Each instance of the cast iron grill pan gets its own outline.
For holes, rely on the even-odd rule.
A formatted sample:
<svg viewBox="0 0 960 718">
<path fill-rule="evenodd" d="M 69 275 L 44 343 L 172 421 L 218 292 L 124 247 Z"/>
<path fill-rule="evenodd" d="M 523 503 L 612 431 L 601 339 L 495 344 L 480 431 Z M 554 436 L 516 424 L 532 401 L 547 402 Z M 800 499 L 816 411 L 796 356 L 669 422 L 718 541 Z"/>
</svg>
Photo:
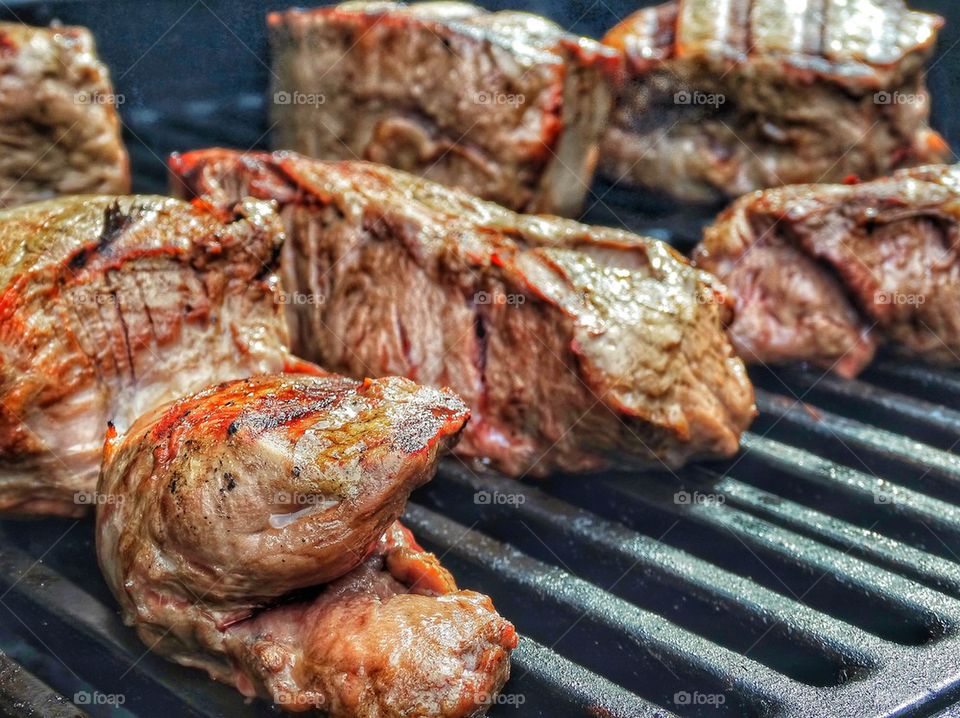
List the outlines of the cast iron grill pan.
<svg viewBox="0 0 960 718">
<path fill-rule="evenodd" d="M 558 477 L 541 484 L 475 474 L 454 458 L 445 460 L 436 480 L 415 495 L 404 520 L 421 542 L 439 555 L 463 586 L 486 592 L 522 634 L 510 681 L 490 716 L 618 717 L 726 715 L 843 717 L 935 715 L 960 698 L 960 460 L 960 372 L 934 369 L 885 357 L 854 382 L 802 368 L 753 370 L 761 413 L 734 460 L 670 472 Z M 280 716 L 265 702 L 246 703 L 234 690 L 152 655 L 123 623 L 96 565 L 91 521 L 0 521 L 0 716 Z M 170 151 L 217 145 L 256 150 L 267 146 L 263 12 L 282 3 L 160 0 L 135 6 L 93 0 L 1 5 L 3 17 L 41 24 L 57 18 L 94 27 L 103 56 L 113 69 L 138 192 L 165 192 L 164 159 Z M 586 221 L 626 226 L 688 247 L 708 216 L 596 183 Z M 548 14 L 567 26 L 597 37 L 636 3 L 570 2 L 564 8 L 513 1 L 510 6 Z M 959 144 L 945 97 L 957 96 L 955 64 L 947 51 L 931 71 L 936 125 Z M 940 45 L 947 50 L 960 36 L 949 24 Z M 951 15 L 945 2 L 918 4 Z"/>
</svg>

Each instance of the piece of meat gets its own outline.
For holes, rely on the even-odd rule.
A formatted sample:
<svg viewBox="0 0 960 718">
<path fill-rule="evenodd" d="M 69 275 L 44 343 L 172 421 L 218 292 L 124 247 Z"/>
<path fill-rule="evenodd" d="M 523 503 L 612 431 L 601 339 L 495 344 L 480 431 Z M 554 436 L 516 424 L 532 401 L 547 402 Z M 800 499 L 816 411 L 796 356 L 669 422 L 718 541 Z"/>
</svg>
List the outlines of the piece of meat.
<svg viewBox="0 0 960 718">
<path fill-rule="evenodd" d="M 349 2 L 338 6 L 273 13 L 268 17 L 275 80 L 272 94 L 275 146 L 327 160 L 373 160 L 461 188 L 514 209 L 572 216 L 580 212 L 596 166 L 599 139 L 607 118 L 621 64 L 617 53 L 594 41 L 570 35 L 545 18 L 518 12 L 488 13 L 472 5 L 458 2 L 429 2 L 410 5 L 390 2 Z"/>
<path fill-rule="evenodd" d="M 457 589 L 452 577 L 397 522 L 411 490 L 432 478 L 439 452 L 454 443 L 470 412 L 450 391 L 420 387 L 402 378 L 355 381 L 341 377 L 286 374 L 223 383 L 141 416 L 125 435 L 107 438 L 97 515 L 97 547 L 100 564 L 128 622 L 148 646 L 178 663 L 201 668 L 249 696 L 261 695 L 294 712 L 322 708 L 332 717 L 479 716 L 509 674 L 509 654 L 518 641 L 513 627 L 496 613 L 488 597 Z"/>
<path fill-rule="evenodd" d="M 122 99 L 114 94 L 107 68 L 99 61 L 91 32 L 83 27 L 32 27 L 19 23 L 0 23 L 0 191 L 0 207 L 9 207 L 63 195 L 100 193 L 121 194 L 131 191 L 127 154 L 121 139 L 121 127 L 116 106 Z"/>
<path fill-rule="evenodd" d="M 728 331 L 738 351 L 747 362 L 809 361 L 852 377 L 869 363 L 878 344 L 889 341 L 902 353 L 940 364 L 960 364 L 960 262 L 958 258 L 958 223 L 960 219 L 960 166 L 932 166 L 899 171 L 889 178 L 847 185 L 802 185 L 773 189 L 745 196 L 729 207 L 705 233 L 704 240 L 694 253 L 694 263 L 718 275 L 736 298 L 735 318 Z"/>
<path fill-rule="evenodd" d="M 283 228 L 269 204 L 250 199 L 217 213 L 176 200 L 151 196 L 84 196 L 46 201 L 0 212 L 0 512 L 80 514 L 92 503 L 106 424 L 111 418 L 122 431 L 145 409 L 216 381 L 284 369 L 291 361 L 286 348 L 288 336 L 277 295 L 275 270 Z"/>
<path fill-rule="evenodd" d="M 950 153 L 944 141 L 927 127 L 930 104 L 924 80 L 924 64 L 931 55 L 942 18 L 908 10 L 902 0 L 732 0 L 718 4 L 710 0 L 679 0 L 638 11 L 611 30 L 603 41 L 625 53 L 627 77 L 601 146 L 601 170 L 608 180 L 663 192 L 685 200 L 713 203 L 759 189 L 794 183 L 838 182 L 851 175 L 873 180 L 899 167 L 946 161 Z"/>
<path fill-rule="evenodd" d="M 246 194 L 277 200 L 288 231 L 281 265 L 295 352 L 328 368 L 355 376 L 405 375 L 421 383 L 451 387 L 470 404 L 473 418 L 456 450 L 461 456 L 486 460 L 508 475 L 587 471 L 613 466 L 679 465 L 695 457 L 727 456 L 737 451 L 739 435 L 754 416 L 752 387 L 722 330 L 723 290 L 664 243 L 619 231 L 553 218 L 519 215 L 466 194 L 389 168 L 365 163 L 325 163 L 290 153 L 250 154 L 209 149 L 171 158 L 175 190 L 221 207 Z"/>
</svg>

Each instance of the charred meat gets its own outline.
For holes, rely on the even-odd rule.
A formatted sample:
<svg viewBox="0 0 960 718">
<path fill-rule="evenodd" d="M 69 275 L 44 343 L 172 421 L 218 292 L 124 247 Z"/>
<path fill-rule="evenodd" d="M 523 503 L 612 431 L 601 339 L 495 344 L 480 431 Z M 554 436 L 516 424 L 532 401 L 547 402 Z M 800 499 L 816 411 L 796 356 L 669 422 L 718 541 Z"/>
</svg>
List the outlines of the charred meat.
<svg viewBox="0 0 960 718">
<path fill-rule="evenodd" d="M 580 211 L 594 172 L 600 135 L 609 113 L 620 60 L 617 53 L 596 42 L 568 34 L 542 17 L 516 12 L 489 13 L 464 2 L 432 2 L 409 5 L 390 2 L 351 2 L 334 7 L 280 12 L 268 16 L 276 79 L 273 96 L 276 148 L 294 150 L 326 160 L 372 160 L 459 187 L 518 210 L 574 215 Z"/>
<path fill-rule="evenodd" d="M 555 470 L 584 471 L 622 465 L 679 465 L 692 458 L 731 455 L 754 412 L 752 388 L 722 329 L 724 291 L 665 244 L 612 229 L 590 227 L 567 220 L 520 215 L 447 187 L 380 166 L 354 162 L 323 162 L 288 153 L 246 155 L 227 150 L 207 150 L 171 159 L 177 190 L 216 206 L 229 206 L 237 195 L 277 199 L 288 233 L 281 262 L 295 353 L 353 377 L 403 375 L 425 384 L 452 387 L 470 405 L 473 417 L 457 450 L 461 456 L 489 460 L 504 473 L 543 475 Z"/>
<path fill-rule="evenodd" d="M 359 382 L 340 377 L 287 374 L 225 383 L 172 403 L 140 418 L 125 435 L 108 437 L 99 491 L 107 498 L 97 508 L 97 537 L 99 562 L 127 620 L 152 649 L 181 664 L 201 668 L 249 696 L 262 696 L 294 712 L 322 708 L 333 718 L 399 718 L 403 716 L 480 716 L 509 674 L 509 654 L 518 641 L 513 627 L 499 616 L 486 596 L 458 589 L 450 575 L 397 522 L 411 490 L 432 478 L 439 452 L 454 442 L 469 414 L 465 405 L 449 391 L 419 387 L 407 379 L 392 378 Z"/>
<path fill-rule="evenodd" d="M 81 514 L 92 501 L 108 419 L 123 430 L 146 409 L 217 381 L 284 369 L 288 362 L 287 336 L 273 272 L 282 239 L 282 226 L 268 203 L 248 200 L 218 215 L 175 199 L 147 196 L 88 196 L 53 200 L 0 212 L 0 512 Z"/>
<path fill-rule="evenodd" d="M 106 67 L 99 61 L 91 32 L 81 27 L 29 27 L 20 23 L 0 23 L 0 140 L 0 207 L 8 207 L 70 194 L 122 194 L 131 190 L 127 154 L 121 140 L 121 127 L 116 107 L 118 103 Z"/>
<path fill-rule="evenodd" d="M 738 200 L 705 231 L 705 238 L 694 254 L 696 264 L 717 274 L 728 285 L 737 306 L 729 333 L 740 355 L 748 362 L 808 361 L 853 377 L 869 363 L 878 345 L 889 341 L 899 352 L 940 364 L 960 364 L 960 263 L 958 237 L 960 218 L 960 167 L 932 166 L 901 171 L 888 178 L 858 184 L 792 186 L 754 193 Z"/>
<path fill-rule="evenodd" d="M 872 180 L 900 167 L 945 161 L 949 154 L 944 141 L 927 127 L 930 105 L 924 81 L 924 64 L 931 54 L 942 18 L 908 10 L 901 0 L 740 0 L 718 3 L 708 0 L 679 0 L 636 12 L 612 30 L 603 41 L 625 53 L 627 77 L 602 145 L 602 171 L 611 180 L 662 191 L 686 200 L 716 202 L 759 189 L 793 183 L 838 182 L 850 175 Z"/>
</svg>

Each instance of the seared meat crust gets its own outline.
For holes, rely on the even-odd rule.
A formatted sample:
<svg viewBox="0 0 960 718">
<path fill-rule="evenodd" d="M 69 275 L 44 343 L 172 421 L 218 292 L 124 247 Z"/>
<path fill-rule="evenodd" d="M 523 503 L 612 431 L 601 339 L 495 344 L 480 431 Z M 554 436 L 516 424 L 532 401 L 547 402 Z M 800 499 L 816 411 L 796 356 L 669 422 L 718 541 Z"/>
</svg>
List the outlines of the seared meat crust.
<svg viewBox="0 0 960 718">
<path fill-rule="evenodd" d="M 212 677 L 232 684 L 246 694 L 264 696 L 291 710 L 325 709 L 333 717 L 481 716 L 487 700 L 506 680 L 516 635 L 483 595 L 458 590 L 450 575 L 397 522 L 410 491 L 431 478 L 439 453 L 454 442 L 470 413 L 451 392 L 424 388 L 400 377 L 359 382 L 337 376 L 269 375 L 225 383 L 163 406 L 139 418 L 125 435 L 110 434 L 105 450 L 97 518 L 98 557 L 125 617 L 148 646 L 177 662 L 206 669 Z"/>
<path fill-rule="evenodd" d="M 464 2 L 397 3 L 393 2 L 350 2 L 335 6 L 273 13 L 268 17 L 275 81 L 272 96 L 275 146 L 327 160 L 370 160 L 412 172 L 519 210 L 575 216 L 581 210 L 596 166 L 598 141 L 607 120 L 620 67 L 619 54 L 597 42 L 568 34 L 543 17 L 512 11 L 490 13 Z"/>
<path fill-rule="evenodd" d="M 121 125 L 117 110 L 118 98 L 114 93 L 107 68 L 98 60 L 93 35 L 84 27 L 32 27 L 17 23 L 0 23 L 0 137 L 0 207 L 8 207 L 72 194 L 122 194 L 131 191 L 127 152 L 121 140 Z"/>
<path fill-rule="evenodd" d="M 461 192 L 384 167 L 363 163 L 315 161 L 292 153 L 247 154 L 211 149 L 171 159 L 176 191 L 227 207 L 237 194 L 277 199 L 289 234 L 282 261 L 295 352 L 330 369 L 356 376 L 404 375 L 426 384 L 451 387 L 470 404 L 473 417 L 457 450 L 461 456 L 488 460 L 505 473 L 544 475 L 554 470 L 583 471 L 618 465 L 679 465 L 692 458 L 735 454 L 740 434 L 754 416 L 752 388 L 721 329 L 726 294 L 710 275 L 696 270 L 663 242 L 556 218 L 519 215 Z"/>
<path fill-rule="evenodd" d="M 809 361 L 852 377 L 870 362 L 878 345 L 887 342 L 903 354 L 946 365 L 958 365 L 960 350 L 960 263 L 958 237 L 960 218 L 960 167 L 932 166 L 897 172 L 889 178 L 847 185 L 798 185 L 754 193 L 738 200 L 705 231 L 704 241 L 693 254 L 696 264 L 716 274 L 727 284 L 736 302 L 735 318 L 728 333 L 746 362 Z"/>
<path fill-rule="evenodd" d="M 138 415 L 162 402 L 220 380 L 284 369 L 291 360 L 273 272 L 282 239 L 282 227 L 267 203 L 250 200 L 216 213 L 169 198 L 147 196 L 83 196 L 32 204 L 0 213 L 0 512 L 83 514 L 92 501 L 108 419 L 123 431 Z"/>
<path fill-rule="evenodd" d="M 716 202 L 764 188 L 794 183 L 839 182 L 851 174 L 870 180 L 902 167 L 946 161 L 950 154 L 945 142 L 927 126 L 931 105 L 924 81 L 924 65 L 930 57 L 942 19 L 934 15 L 910 11 L 902 0 L 735 0 L 718 4 L 715 0 L 682 0 L 639 10 L 610 31 L 603 41 L 625 54 L 627 77 L 601 146 L 601 171 L 611 180 L 662 191 L 687 201 Z"/>
</svg>

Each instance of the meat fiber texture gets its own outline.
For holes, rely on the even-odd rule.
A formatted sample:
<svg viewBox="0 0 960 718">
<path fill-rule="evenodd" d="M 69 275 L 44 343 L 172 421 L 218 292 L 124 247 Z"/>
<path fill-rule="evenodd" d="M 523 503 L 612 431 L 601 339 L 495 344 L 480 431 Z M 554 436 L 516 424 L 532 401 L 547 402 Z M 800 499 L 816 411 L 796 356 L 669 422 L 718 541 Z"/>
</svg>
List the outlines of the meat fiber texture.
<svg viewBox="0 0 960 718">
<path fill-rule="evenodd" d="M 127 154 L 122 142 L 117 105 L 123 99 L 114 94 L 107 68 L 98 59 L 93 38 L 87 28 L 54 26 L 49 28 L 29 27 L 19 23 L 0 23 L 0 207 L 9 207 L 63 195 L 82 194 L 122 194 L 131 191 Z"/>
<path fill-rule="evenodd" d="M 383 166 L 354 162 L 320 162 L 291 153 L 249 154 L 209 149 L 171 158 L 175 190 L 221 207 L 246 194 L 277 200 L 288 232 L 281 264 L 294 352 L 329 369 L 357 377 L 403 375 L 425 384 L 450 387 L 468 402 L 473 416 L 457 449 L 459 456 L 485 461 L 507 474 L 540 476 L 556 471 L 578 472 L 620 466 L 678 466 L 693 458 L 735 454 L 740 434 L 754 416 L 753 390 L 723 331 L 725 292 L 709 274 L 694 269 L 666 244 L 613 229 L 590 227 L 564 219 L 519 215 L 461 192 Z"/>
<path fill-rule="evenodd" d="M 181 664 L 201 668 L 249 696 L 262 696 L 293 712 L 321 708 L 332 718 L 471 717 L 483 715 L 509 674 L 509 653 L 518 644 L 514 628 L 496 613 L 488 596 L 458 589 L 451 576 L 397 523 L 411 491 L 432 478 L 439 453 L 455 441 L 470 412 L 450 391 L 421 387 L 401 377 L 356 382 L 343 377 L 288 374 L 229 382 L 183 398 L 141 417 L 125 435 L 108 438 L 96 520 L 99 563 L 126 619 L 150 648 Z"/>
<path fill-rule="evenodd" d="M 286 368 L 288 336 L 276 290 L 274 270 L 282 239 L 282 227 L 268 203 L 248 199 L 217 215 L 178 200 L 152 196 L 84 196 L 46 201 L 0 212 L 0 512 L 81 514 L 97 499 L 94 492 L 108 420 L 124 431 L 138 415 L 164 401 L 218 381 Z"/>
<path fill-rule="evenodd" d="M 520 12 L 488 13 L 467 3 L 433 2 L 408 5 L 389 2 L 352 2 L 333 7 L 273 13 L 268 17 L 275 79 L 272 97 L 275 148 L 293 150 L 325 160 L 371 160 L 461 188 L 514 209 L 575 216 L 581 209 L 595 169 L 599 139 L 607 119 L 620 69 L 619 54 L 596 42 L 568 34 L 544 18 Z"/>
<path fill-rule="evenodd" d="M 950 153 L 944 141 L 926 126 L 931 106 L 924 80 L 924 65 L 932 52 L 942 18 L 908 10 L 901 0 L 735 0 L 719 4 L 710 0 L 681 0 L 636 12 L 611 31 L 603 41 L 625 53 L 627 78 L 601 147 L 602 173 L 612 181 L 663 192 L 685 200 L 713 203 L 759 189 L 794 183 L 839 182 L 852 174 L 866 180 L 880 177 L 899 167 L 947 161 Z"/>
<path fill-rule="evenodd" d="M 736 302 L 735 318 L 728 331 L 740 355 L 749 362 L 809 361 L 845 376 L 856 376 L 871 360 L 878 345 L 888 343 L 901 354 L 944 365 L 960 365 L 960 263 L 958 239 L 960 216 L 960 167 L 940 165 L 900 171 L 888 178 L 847 185 L 798 185 L 758 192 L 739 199 L 708 229 L 694 256 L 696 264 L 717 274 L 727 284 Z"/>
</svg>

